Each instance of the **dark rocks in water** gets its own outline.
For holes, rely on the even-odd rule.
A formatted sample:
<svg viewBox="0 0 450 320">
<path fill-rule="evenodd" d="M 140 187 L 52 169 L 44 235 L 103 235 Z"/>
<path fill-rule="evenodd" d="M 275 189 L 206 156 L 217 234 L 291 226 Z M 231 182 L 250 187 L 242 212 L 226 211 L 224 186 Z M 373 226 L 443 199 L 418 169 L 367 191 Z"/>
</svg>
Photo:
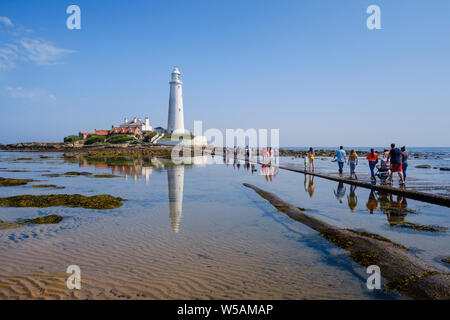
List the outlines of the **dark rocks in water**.
<svg viewBox="0 0 450 320">
<path fill-rule="evenodd" d="M 49 177 L 60 177 L 61 175 L 60 174 L 52 173 L 50 174 L 42 174 L 42 176 Z"/>
<path fill-rule="evenodd" d="M 22 158 L 18 158 L 13 161 L 22 161 L 33 160 L 33 159 L 28 157 L 24 157 Z"/>
<path fill-rule="evenodd" d="M 66 187 L 60 187 L 55 185 L 49 184 L 43 184 L 41 185 L 34 185 L 30 187 L 35 188 L 50 188 L 59 189 L 63 189 Z"/>
<path fill-rule="evenodd" d="M 92 175 L 92 173 L 86 172 L 81 172 L 72 171 L 64 173 L 64 175 L 74 176 L 78 176 L 82 175 L 85 176 Z"/>
<path fill-rule="evenodd" d="M 450 171 L 450 168 L 446 167 L 441 167 L 440 170 L 443 171 Z"/>
<path fill-rule="evenodd" d="M 86 196 L 78 194 L 66 195 L 68 194 L 60 194 L 58 195 L 55 194 L 51 195 L 25 195 L 0 198 L 0 207 L 37 207 L 41 208 L 48 207 L 57 207 L 61 206 L 68 207 L 78 207 L 90 209 L 113 209 L 122 206 L 122 198 L 109 195 Z"/>
<path fill-rule="evenodd" d="M 4 178 L 0 177 L 0 187 L 17 186 L 24 185 L 30 182 L 33 182 L 38 180 L 26 179 L 18 179 Z"/>
<path fill-rule="evenodd" d="M 427 165 L 418 165 L 414 167 L 416 168 L 431 168 L 431 165 L 425 164 Z"/>
</svg>

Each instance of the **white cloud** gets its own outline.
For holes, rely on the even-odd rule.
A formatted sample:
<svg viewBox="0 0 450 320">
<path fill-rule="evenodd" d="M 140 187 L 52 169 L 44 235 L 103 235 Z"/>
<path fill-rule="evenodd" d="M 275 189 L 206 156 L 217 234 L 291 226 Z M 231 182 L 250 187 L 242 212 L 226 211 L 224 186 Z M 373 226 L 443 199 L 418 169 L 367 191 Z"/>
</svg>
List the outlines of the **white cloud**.
<svg viewBox="0 0 450 320">
<path fill-rule="evenodd" d="M 0 69 L 5 68 L 10 68 L 15 67 L 15 65 L 14 61 L 15 61 L 20 58 L 19 57 L 19 51 L 17 45 L 13 44 L 6 44 L 6 46 L 2 47 L 0 47 Z"/>
<path fill-rule="evenodd" d="M 34 62 L 40 65 L 54 64 L 65 54 L 75 52 L 72 50 L 58 48 L 54 46 L 48 42 L 35 39 L 25 38 L 18 41 L 18 42 L 24 50 L 20 50 L 25 60 Z"/>
<path fill-rule="evenodd" d="M 2 16 L 0 16 L 0 23 L 2 23 L 6 26 L 9 27 L 13 27 L 14 25 L 10 19 L 6 17 Z"/>
<path fill-rule="evenodd" d="M 21 87 L 11 88 L 13 87 L 9 87 L 5 89 L 9 95 L 14 98 L 17 98 L 26 100 L 34 102 L 40 102 L 51 103 L 56 101 L 56 97 L 53 94 L 49 93 L 44 89 L 36 89 L 26 90 Z"/>
<path fill-rule="evenodd" d="M 16 28 L 9 18 L 0 16 L 0 24 L 10 27 L 9 33 L 11 40 L 0 48 L 0 69 L 14 68 L 19 61 L 32 62 L 41 65 L 49 65 L 58 63 L 64 55 L 75 52 L 76 51 L 56 47 L 50 42 L 45 40 L 34 38 L 30 38 L 29 35 L 32 31 L 20 26 Z M 27 37 L 22 36 L 26 33 Z"/>
</svg>

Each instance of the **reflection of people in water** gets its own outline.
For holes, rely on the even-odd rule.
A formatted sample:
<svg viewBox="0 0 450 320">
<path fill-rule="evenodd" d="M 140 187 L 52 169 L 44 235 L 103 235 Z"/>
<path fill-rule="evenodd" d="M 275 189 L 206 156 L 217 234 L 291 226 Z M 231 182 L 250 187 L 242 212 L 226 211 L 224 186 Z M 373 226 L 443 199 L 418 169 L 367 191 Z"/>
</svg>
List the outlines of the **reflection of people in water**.
<svg viewBox="0 0 450 320">
<path fill-rule="evenodd" d="M 376 209 L 377 209 L 378 205 L 378 203 L 375 195 L 375 191 L 373 190 L 371 190 L 368 200 L 366 204 L 366 206 L 370 213 L 373 214 Z"/>
<path fill-rule="evenodd" d="M 314 181 L 314 176 L 310 175 L 309 174 L 308 181 L 308 185 L 306 189 L 306 174 L 305 176 L 305 183 L 304 181 L 305 190 L 309 195 L 312 199 L 315 190 Z"/>
<path fill-rule="evenodd" d="M 379 197 L 378 198 L 380 205 L 380 210 L 386 214 L 388 221 L 391 226 L 404 222 L 406 216 L 408 211 L 407 206 L 407 202 L 405 197 L 398 195 L 395 202 L 394 200 L 394 196 L 385 192 L 379 192 Z"/>
<path fill-rule="evenodd" d="M 355 192 L 357 188 L 358 187 L 353 185 L 351 186 L 350 187 L 350 191 L 348 196 L 347 197 L 349 209 L 353 212 L 357 206 L 358 200 Z"/>
<path fill-rule="evenodd" d="M 261 175 L 264 175 L 267 182 L 272 181 L 273 181 L 274 176 L 277 174 L 278 170 L 273 166 L 263 164 L 261 167 L 261 172 L 260 170 Z M 252 172 L 252 173 L 257 170 L 256 169 L 252 169 Z M 252 165 L 252 168 L 253 168 L 254 165 Z"/>
<path fill-rule="evenodd" d="M 333 190 L 334 194 L 336 198 L 339 202 L 339 203 L 343 203 L 343 201 L 342 199 L 344 198 L 346 191 L 346 189 L 343 182 L 341 181 L 340 181 L 336 190 Z"/>
<path fill-rule="evenodd" d="M 245 161 L 245 168 L 248 173 L 250 170 L 250 164 L 247 158 Z"/>
</svg>

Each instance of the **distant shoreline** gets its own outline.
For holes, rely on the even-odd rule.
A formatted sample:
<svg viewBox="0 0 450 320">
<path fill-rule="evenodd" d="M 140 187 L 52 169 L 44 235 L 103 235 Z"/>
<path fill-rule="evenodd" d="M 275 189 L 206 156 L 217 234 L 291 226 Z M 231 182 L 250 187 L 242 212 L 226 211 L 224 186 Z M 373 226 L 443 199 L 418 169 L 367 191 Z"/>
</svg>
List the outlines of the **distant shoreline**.
<svg viewBox="0 0 450 320">
<path fill-rule="evenodd" d="M 24 151 L 47 152 L 77 152 L 117 150 L 131 150 L 136 151 L 140 150 L 144 151 L 155 150 L 171 150 L 174 146 L 169 146 L 157 145 L 150 143 L 110 144 L 81 145 L 76 143 L 68 142 L 23 142 L 12 144 L 0 144 L 0 150 L 7 151 Z M 417 157 L 423 153 L 433 152 L 450 153 L 450 147 L 409 147 L 407 149 L 412 157 Z M 279 156 L 294 157 L 305 157 L 309 147 L 279 147 Z M 315 150 L 316 157 L 334 157 L 335 153 L 338 148 L 328 147 L 318 147 Z M 348 153 L 351 149 L 355 149 L 359 156 L 363 157 L 368 154 L 370 147 L 350 147 L 344 148 Z M 216 147 L 213 153 L 222 154 L 222 147 Z M 383 152 L 384 147 L 374 147 L 375 152 L 379 153 Z"/>
</svg>

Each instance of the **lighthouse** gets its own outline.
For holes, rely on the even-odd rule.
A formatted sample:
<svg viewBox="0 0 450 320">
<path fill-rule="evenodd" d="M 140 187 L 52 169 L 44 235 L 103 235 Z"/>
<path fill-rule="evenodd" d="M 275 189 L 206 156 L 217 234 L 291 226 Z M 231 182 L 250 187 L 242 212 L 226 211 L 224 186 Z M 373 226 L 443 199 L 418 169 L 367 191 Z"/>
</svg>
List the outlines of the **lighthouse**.
<svg viewBox="0 0 450 320">
<path fill-rule="evenodd" d="M 180 73 L 178 68 L 174 66 L 171 76 L 170 86 L 169 105 L 168 119 L 167 132 L 169 134 L 185 134 L 184 123 L 183 100 L 182 93 L 182 83 L 180 79 Z"/>
</svg>

